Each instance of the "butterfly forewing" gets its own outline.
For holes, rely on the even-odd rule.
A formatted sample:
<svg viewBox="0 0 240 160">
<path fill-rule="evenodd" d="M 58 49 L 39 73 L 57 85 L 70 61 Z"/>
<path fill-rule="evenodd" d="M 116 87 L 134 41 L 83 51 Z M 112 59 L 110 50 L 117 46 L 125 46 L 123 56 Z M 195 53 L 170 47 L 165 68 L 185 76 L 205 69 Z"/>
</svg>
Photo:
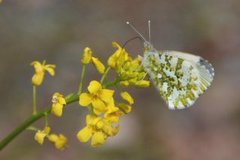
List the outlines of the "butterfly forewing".
<svg viewBox="0 0 240 160">
<path fill-rule="evenodd" d="M 150 50 L 146 48 L 142 63 L 145 70 L 149 75 L 153 83 L 160 92 L 160 94 L 168 105 L 170 109 L 182 109 L 191 106 L 196 100 L 210 85 L 213 79 L 214 74 L 214 70 L 211 64 L 202 58 L 198 56 L 193 55 L 176 51 L 158 51 L 153 48 Z"/>
</svg>

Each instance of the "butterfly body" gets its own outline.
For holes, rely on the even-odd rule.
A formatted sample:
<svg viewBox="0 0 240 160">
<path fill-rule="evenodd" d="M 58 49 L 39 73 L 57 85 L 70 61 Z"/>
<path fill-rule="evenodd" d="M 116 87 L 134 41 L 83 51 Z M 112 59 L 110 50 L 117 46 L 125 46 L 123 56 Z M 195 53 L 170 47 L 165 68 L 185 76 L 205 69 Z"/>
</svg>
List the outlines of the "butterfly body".
<svg viewBox="0 0 240 160">
<path fill-rule="evenodd" d="M 147 72 L 155 87 L 159 90 L 160 94 L 169 107 L 169 109 L 181 109 L 186 108 L 192 105 L 196 100 L 210 85 L 213 79 L 214 74 L 214 70 L 211 64 L 202 58 L 201 57 L 190 54 L 177 51 L 158 51 L 148 42 L 144 42 L 144 55 L 142 61 L 143 68 Z"/>
</svg>

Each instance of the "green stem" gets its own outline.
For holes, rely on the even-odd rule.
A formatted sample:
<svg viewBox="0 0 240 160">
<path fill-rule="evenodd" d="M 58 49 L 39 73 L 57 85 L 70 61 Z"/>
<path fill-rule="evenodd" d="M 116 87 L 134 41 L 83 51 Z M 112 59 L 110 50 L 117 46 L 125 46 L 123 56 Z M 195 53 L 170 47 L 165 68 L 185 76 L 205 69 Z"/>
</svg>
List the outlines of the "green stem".
<svg viewBox="0 0 240 160">
<path fill-rule="evenodd" d="M 120 79 L 116 78 L 116 79 L 112 81 L 105 84 L 104 83 L 104 88 L 108 88 L 114 86 L 116 86 L 120 81 Z"/>
<path fill-rule="evenodd" d="M 50 112 L 50 108 L 49 107 L 46 111 L 35 113 L 37 114 L 32 115 L 26 119 L 23 123 L 16 128 L 0 142 L 0 150 L 1 150 L 9 143 L 19 134 L 25 130 L 27 128 L 33 123 L 42 117 L 46 115 L 45 114 L 46 112 Z"/>
<path fill-rule="evenodd" d="M 83 63 L 81 74 L 79 87 L 78 92 L 78 96 L 82 91 L 83 81 L 85 74 L 86 69 L 86 65 L 84 64 Z"/>
<path fill-rule="evenodd" d="M 35 115 L 37 113 L 36 100 L 36 86 L 33 86 L 33 113 L 31 114 Z"/>
<path fill-rule="evenodd" d="M 16 128 L 9 134 L 3 139 L 0 142 L 0 151 L 8 144 L 17 136 L 26 129 L 31 126 L 34 122 L 47 115 L 50 113 L 51 109 L 50 107 L 46 107 L 45 111 L 39 112 L 36 113 L 27 118 L 25 121 Z M 67 104 L 68 104 L 78 101 L 79 96 L 76 94 L 74 95 L 73 95 L 67 98 L 66 99 Z"/>
<path fill-rule="evenodd" d="M 101 78 L 100 83 L 103 83 L 106 78 L 106 77 L 108 73 L 111 68 L 109 67 L 108 67 Z"/>
</svg>

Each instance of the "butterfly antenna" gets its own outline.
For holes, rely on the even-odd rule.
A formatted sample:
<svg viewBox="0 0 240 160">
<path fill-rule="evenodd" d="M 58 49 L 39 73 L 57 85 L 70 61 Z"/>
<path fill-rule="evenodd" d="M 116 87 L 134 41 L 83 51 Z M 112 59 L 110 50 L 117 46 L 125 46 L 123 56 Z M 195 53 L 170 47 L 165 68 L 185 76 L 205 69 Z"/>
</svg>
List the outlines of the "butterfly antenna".
<svg viewBox="0 0 240 160">
<path fill-rule="evenodd" d="M 131 41 L 136 39 L 140 39 L 142 42 L 142 38 L 138 36 L 137 36 L 135 37 L 134 37 L 128 40 L 123 44 L 122 48 L 126 48 L 124 47 Z"/>
<path fill-rule="evenodd" d="M 145 42 L 146 40 L 140 32 L 128 21 L 125 23 L 127 24 L 141 37 Z"/>
<path fill-rule="evenodd" d="M 149 41 L 151 44 L 151 22 L 152 21 L 148 20 L 148 31 Z"/>
</svg>

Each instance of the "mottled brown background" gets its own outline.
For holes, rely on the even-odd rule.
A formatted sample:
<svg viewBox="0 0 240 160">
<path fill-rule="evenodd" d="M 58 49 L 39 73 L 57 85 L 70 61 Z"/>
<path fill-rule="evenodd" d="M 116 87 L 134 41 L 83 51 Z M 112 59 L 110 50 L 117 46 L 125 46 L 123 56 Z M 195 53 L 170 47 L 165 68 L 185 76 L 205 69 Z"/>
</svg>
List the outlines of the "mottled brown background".
<svg viewBox="0 0 240 160">
<path fill-rule="evenodd" d="M 47 142 L 42 146 L 38 145 L 33 139 L 34 133 L 30 131 L 26 131 L 19 136 L 0 153 L 0 160 L 51 160 L 55 159 L 62 160 L 68 159 L 93 160 L 120 160 L 124 159 L 135 160 L 216 160 L 240 159 L 240 100 L 239 95 L 240 83 L 240 0 L 157 0 L 148 1 L 140 0 L 103 0 L 99 1 L 61 0 L 4 0 L 0 7 L 0 140 L 28 116 L 31 112 L 32 101 L 31 96 L 32 90 L 30 81 L 33 71 L 29 64 L 34 60 L 46 60 L 57 65 L 57 69 L 55 78 L 47 76 L 42 86 L 38 91 L 38 102 L 39 106 L 49 105 L 52 94 L 56 91 L 66 94 L 77 90 L 80 70 L 81 70 L 80 59 L 83 48 L 87 46 L 91 47 L 95 54 L 104 61 L 114 50 L 111 45 L 112 40 L 122 43 L 137 35 L 125 24 L 126 20 L 133 22 L 140 32 L 147 36 L 147 20 L 152 19 L 152 42 L 157 49 L 165 49 L 178 50 L 197 54 L 209 60 L 215 68 L 216 75 L 212 85 L 206 93 L 201 96 L 192 108 L 180 111 L 169 111 L 156 90 L 152 87 L 148 89 L 132 89 L 131 92 L 136 100 L 132 113 L 122 118 L 120 132 L 116 137 L 109 139 L 103 147 L 97 148 L 92 148 L 87 144 L 79 143 L 74 135 L 84 124 L 84 116 L 87 112 L 76 104 L 68 106 L 61 120 L 51 116 L 50 121 L 53 131 L 65 133 L 69 138 L 69 147 L 61 152 L 55 150 L 51 144 Z M 142 53 L 142 43 L 137 40 L 128 44 L 127 48 L 132 57 Z M 88 80 L 99 77 L 91 66 L 88 70 Z M 43 126 L 43 121 L 34 124 L 39 127 Z"/>
</svg>

